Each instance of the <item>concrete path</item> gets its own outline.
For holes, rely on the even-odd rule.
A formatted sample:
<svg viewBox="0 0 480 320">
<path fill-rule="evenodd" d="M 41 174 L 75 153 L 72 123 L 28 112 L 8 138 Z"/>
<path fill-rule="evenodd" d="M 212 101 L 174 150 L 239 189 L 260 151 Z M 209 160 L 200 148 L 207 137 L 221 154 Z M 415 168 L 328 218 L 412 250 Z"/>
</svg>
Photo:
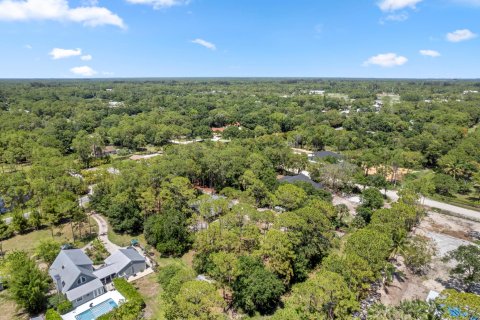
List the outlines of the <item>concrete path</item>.
<svg viewBox="0 0 480 320">
<path fill-rule="evenodd" d="M 103 217 L 96 213 L 92 213 L 92 217 L 96 222 L 98 224 L 99 230 L 98 232 L 100 241 L 102 241 L 105 246 L 105 247 L 110 254 L 114 253 L 120 249 L 121 247 L 111 242 L 108 238 L 108 225 L 106 221 Z"/>
</svg>

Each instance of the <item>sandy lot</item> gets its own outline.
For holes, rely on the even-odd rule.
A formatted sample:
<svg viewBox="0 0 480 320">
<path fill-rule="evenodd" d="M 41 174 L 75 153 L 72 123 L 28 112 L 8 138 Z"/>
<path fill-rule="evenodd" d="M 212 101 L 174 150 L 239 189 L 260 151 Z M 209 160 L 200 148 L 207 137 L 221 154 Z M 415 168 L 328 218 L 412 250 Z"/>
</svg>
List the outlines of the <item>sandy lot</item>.
<svg viewBox="0 0 480 320">
<path fill-rule="evenodd" d="M 398 305 L 401 301 L 417 299 L 425 300 L 430 290 L 440 292 L 445 289 L 445 281 L 449 279 L 449 271 L 452 265 L 444 263 L 441 259 L 448 251 L 454 250 L 461 245 L 470 244 L 473 239 L 469 239 L 467 233 L 470 231 L 480 231 L 480 223 L 470 221 L 448 216 L 433 212 L 432 211 L 414 231 L 414 234 L 426 236 L 433 240 L 436 244 L 437 248 L 437 254 L 432 263 L 431 268 L 427 275 L 423 276 L 418 276 L 410 273 L 405 267 L 401 258 L 396 262 L 397 269 L 405 274 L 396 278 L 391 285 L 385 289 L 380 289 L 381 296 L 381 302 L 387 305 Z"/>
</svg>

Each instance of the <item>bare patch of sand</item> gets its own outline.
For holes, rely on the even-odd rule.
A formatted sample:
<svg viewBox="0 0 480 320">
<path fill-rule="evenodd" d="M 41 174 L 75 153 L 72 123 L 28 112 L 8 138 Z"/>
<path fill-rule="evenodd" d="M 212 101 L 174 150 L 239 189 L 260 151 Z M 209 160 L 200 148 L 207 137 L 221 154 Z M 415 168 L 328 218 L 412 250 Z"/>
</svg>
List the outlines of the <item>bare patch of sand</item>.
<svg viewBox="0 0 480 320">
<path fill-rule="evenodd" d="M 437 254 L 434 258 L 427 274 L 423 276 L 419 276 L 411 273 L 405 266 L 401 257 L 398 259 L 396 264 L 397 268 L 403 276 L 396 277 L 391 285 L 386 288 L 380 289 L 381 298 L 381 302 L 387 305 L 398 305 L 401 301 L 417 299 L 425 300 L 430 290 L 440 292 L 446 289 L 442 283 L 450 278 L 449 272 L 452 265 L 441 260 L 448 250 L 452 250 L 463 244 L 466 244 L 473 239 L 468 238 L 468 231 L 480 231 L 480 223 L 444 215 L 434 212 L 429 212 L 429 214 L 413 232 L 415 234 L 426 236 L 437 243 Z"/>
</svg>

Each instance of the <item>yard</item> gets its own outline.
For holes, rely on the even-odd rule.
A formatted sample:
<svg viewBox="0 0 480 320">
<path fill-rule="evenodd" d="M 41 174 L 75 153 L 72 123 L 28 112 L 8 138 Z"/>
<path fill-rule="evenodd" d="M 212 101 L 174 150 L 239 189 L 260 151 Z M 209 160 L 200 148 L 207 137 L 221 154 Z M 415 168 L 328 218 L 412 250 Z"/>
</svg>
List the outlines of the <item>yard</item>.
<svg viewBox="0 0 480 320">
<path fill-rule="evenodd" d="M 19 311 L 17 311 L 17 307 L 15 303 L 16 302 L 14 302 L 8 298 L 8 293 L 5 291 L 1 292 L 0 293 L 0 320 L 20 320 L 29 319 L 28 315 Z"/>
<path fill-rule="evenodd" d="M 145 319 L 151 319 L 160 320 L 165 319 L 164 313 L 165 302 L 162 296 L 163 291 L 158 282 L 156 272 L 149 275 L 138 280 L 133 283 L 134 285 L 142 295 L 146 302 Z M 190 251 L 180 258 L 159 258 L 157 254 L 155 256 L 155 260 L 160 268 L 173 264 L 184 265 L 192 268 L 192 262 L 194 251 Z"/>
<path fill-rule="evenodd" d="M 138 240 L 140 245 L 144 248 L 147 244 L 144 235 L 142 234 L 135 236 L 134 236 L 127 234 L 122 234 L 114 232 L 107 218 L 105 218 L 108 224 L 108 239 L 113 243 L 121 247 L 125 247 L 130 246 L 132 238 Z"/>
<path fill-rule="evenodd" d="M 52 232 L 50 228 L 45 228 L 21 235 L 17 235 L 9 239 L 2 242 L 2 250 L 6 252 L 17 250 L 23 250 L 29 252 L 33 252 L 37 245 L 43 240 L 52 238 Z M 60 243 L 73 243 L 72 229 L 69 223 L 63 224 L 54 228 L 54 234 L 53 239 Z M 85 241 L 78 241 L 78 232 L 76 229 L 75 233 L 77 240 L 74 244 L 78 247 L 82 247 L 86 244 Z M 91 222 L 92 230 L 95 234 L 98 230 L 98 226 L 92 218 Z M 85 230 L 82 230 L 82 233 L 87 231 L 89 227 L 87 225 Z"/>
</svg>

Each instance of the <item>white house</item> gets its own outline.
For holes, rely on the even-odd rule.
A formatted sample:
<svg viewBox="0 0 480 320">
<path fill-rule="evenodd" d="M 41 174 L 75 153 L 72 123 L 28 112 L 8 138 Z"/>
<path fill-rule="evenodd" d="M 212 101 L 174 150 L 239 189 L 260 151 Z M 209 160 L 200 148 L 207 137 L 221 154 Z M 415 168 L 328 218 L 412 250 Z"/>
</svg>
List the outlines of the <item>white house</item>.
<svg viewBox="0 0 480 320">
<path fill-rule="evenodd" d="M 146 258 L 140 255 L 132 246 L 124 249 L 120 249 L 105 260 L 105 265 L 97 269 L 93 269 L 93 263 L 87 255 L 80 249 L 62 250 L 57 257 L 50 268 L 49 273 L 55 284 L 58 292 L 64 294 L 74 307 L 81 305 L 105 293 L 106 292 L 105 285 L 117 277 L 121 277 L 128 278 L 146 270 Z"/>
</svg>

